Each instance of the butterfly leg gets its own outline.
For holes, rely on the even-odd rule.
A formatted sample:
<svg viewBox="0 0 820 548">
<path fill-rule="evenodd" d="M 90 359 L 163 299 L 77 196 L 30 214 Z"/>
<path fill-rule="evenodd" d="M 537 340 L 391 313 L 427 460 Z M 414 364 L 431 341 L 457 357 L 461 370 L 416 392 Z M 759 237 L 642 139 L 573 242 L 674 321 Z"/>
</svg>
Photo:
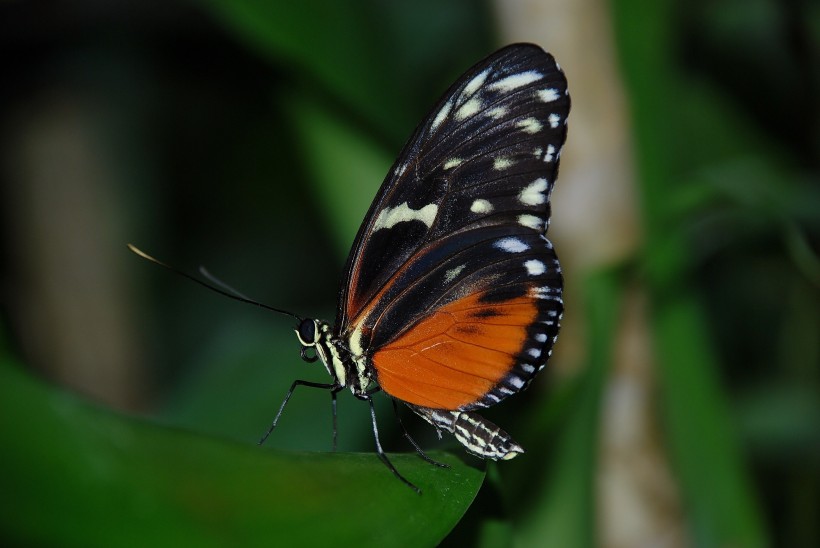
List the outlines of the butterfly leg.
<svg viewBox="0 0 820 548">
<path fill-rule="evenodd" d="M 373 400 L 369 395 L 364 395 L 359 398 L 368 400 L 370 411 L 377 453 L 382 462 L 386 465 L 397 478 L 416 492 L 416 493 L 421 494 L 421 490 L 401 475 L 389 460 L 382 448 L 379 437 L 375 411 Z"/>
<path fill-rule="evenodd" d="M 426 455 L 425 453 L 414 439 L 410 435 L 406 429 L 400 417 L 397 403 L 395 399 L 391 398 L 396 419 L 403 432 L 404 437 L 409 441 L 421 458 L 422 458 L 429 463 L 442 468 L 450 468 L 449 464 L 442 463 L 435 460 Z"/>
<path fill-rule="evenodd" d="M 339 388 L 335 383 L 319 383 L 300 380 L 296 380 L 292 384 L 283 401 L 270 427 L 258 443 L 259 445 L 263 444 L 274 430 L 282 414 L 285 407 L 297 386 L 305 386 L 335 391 Z M 335 437 L 336 433 L 335 422 L 335 392 L 333 392 L 334 416 L 334 448 L 335 446 Z"/>
<path fill-rule="evenodd" d="M 338 392 L 342 390 L 342 387 L 337 387 L 332 389 L 331 388 L 331 393 L 332 403 L 331 401 L 332 409 L 333 433 L 333 452 L 337 452 L 337 396 Z"/>
</svg>

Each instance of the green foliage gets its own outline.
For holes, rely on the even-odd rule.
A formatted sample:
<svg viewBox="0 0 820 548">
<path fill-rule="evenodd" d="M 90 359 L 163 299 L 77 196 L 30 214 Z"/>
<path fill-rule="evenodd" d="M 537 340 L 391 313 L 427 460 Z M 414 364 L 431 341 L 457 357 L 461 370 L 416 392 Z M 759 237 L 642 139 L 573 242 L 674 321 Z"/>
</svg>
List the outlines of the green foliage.
<svg viewBox="0 0 820 548">
<path fill-rule="evenodd" d="M 756 121 L 723 94 L 717 84 L 684 72 L 681 66 L 677 42 L 687 26 L 676 26 L 674 2 L 661 2 L 651 5 L 627 0 L 614 5 L 622 61 L 633 112 L 643 218 L 647 242 L 642 259 L 652 303 L 652 323 L 661 392 L 660 401 L 665 436 L 691 524 L 692 540 L 701 546 L 765 546 L 770 541 L 749 476 L 748 464 L 737 442 L 737 429 L 722 382 L 721 371 L 730 363 L 753 365 L 736 355 L 723 357 L 727 345 L 751 349 L 755 359 L 770 365 L 776 357 L 769 340 L 770 322 L 742 330 L 748 319 L 765 317 L 758 304 L 778 294 L 777 279 L 760 280 L 744 297 L 726 298 L 734 285 L 752 276 L 763 251 L 728 264 L 717 261 L 731 250 L 792 235 L 800 215 L 795 199 L 815 204 L 814 220 L 803 216 L 803 227 L 796 232 L 817 229 L 817 194 L 806 189 L 796 170 L 797 156 L 792 157 L 758 127 L 776 120 Z M 767 74 L 785 68 L 768 64 L 747 68 L 747 75 L 768 75 L 753 82 L 760 94 L 787 90 L 789 86 L 769 86 L 778 79 Z M 816 255 L 809 251 L 803 236 L 797 237 L 793 278 L 801 270 L 814 280 Z M 765 114 L 789 107 L 790 97 L 772 97 Z M 698 275 L 727 276 L 722 288 L 710 280 L 699 282 Z M 730 41 L 742 37 L 727 27 L 719 40 Z M 753 64 L 757 59 L 745 52 L 739 63 Z M 810 337 L 795 341 L 802 354 Z M 805 291 L 806 299 L 817 300 L 817 289 Z M 767 366 L 766 387 L 777 373 Z M 718 17 L 708 20 L 718 26 L 731 23 Z M 643 20 L 636 25 L 631 13 L 643 12 Z M 701 14 L 694 5 L 688 23 Z M 744 390 L 743 382 L 734 382 L 734 390 Z M 788 431 L 788 420 L 779 427 Z"/>
<path fill-rule="evenodd" d="M 0 460 L 0 486 L 6 505 L 0 516 L 0 526 L 6 541 L 42 545 L 168 545 L 179 542 L 205 546 L 244 545 L 351 545 L 374 546 L 433 545 L 439 542 L 467 510 L 483 480 L 484 472 L 444 452 L 432 456 L 452 466 L 448 470 L 432 466 L 412 454 L 392 455 L 393 463 L 424 491 L 420 496 L 395 479 L 373 453 L 316 453 L 269 451 L 121 416 L 45 386 L 24 374 L 5 357 L 0 364 L 0 424 L 5 440 Z"/>
</svg>

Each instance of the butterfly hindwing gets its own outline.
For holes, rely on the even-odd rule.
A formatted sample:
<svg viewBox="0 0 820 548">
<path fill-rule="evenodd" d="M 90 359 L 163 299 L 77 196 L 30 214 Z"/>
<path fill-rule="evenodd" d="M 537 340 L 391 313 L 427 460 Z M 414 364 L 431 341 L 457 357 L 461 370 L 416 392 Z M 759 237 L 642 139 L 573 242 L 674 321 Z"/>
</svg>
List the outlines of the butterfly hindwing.
<svg viewBox="0 0 820 548">
<path fill-rule="evenodd" d="M 354 242 L 343 282 L 336 325 L 345 331 L 360 321 L 361 312 L 391 284 L 396 273 L 413 257 L 439 239 L 489 226 L 518 226 L 543 235 L 549 222 L 549 197 L 557 172 L 559 154 L 565 138 L 569 99 L 564 76 L 551 56 L 535 45 L 519 44 L 500 50 L 466 72 L 446 93 L 416 130 L 386 178 Z"/>
<path fill-rule="evenodd" d="M 373 349 L 371 359 L 379 384 L 385 392 L 410 404 L 436 409 L 465 410 L 491 405 L 524 388 L 544 364 L 555 339 L 562 310 L 560 269 L 551 244 L 542 234 L 520 228 L 516 233 L 505 227 L 485 227 L 464 232 L 436 242 L 401 268 L 388 288 L 364 313 L 361 346 Z"/>
</svg>

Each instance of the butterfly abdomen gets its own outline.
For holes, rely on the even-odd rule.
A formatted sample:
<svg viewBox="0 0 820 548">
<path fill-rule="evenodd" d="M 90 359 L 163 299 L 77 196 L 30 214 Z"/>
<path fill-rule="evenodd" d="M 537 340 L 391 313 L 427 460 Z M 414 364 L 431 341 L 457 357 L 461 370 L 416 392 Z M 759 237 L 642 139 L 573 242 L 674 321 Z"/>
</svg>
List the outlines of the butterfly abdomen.
<svg viewBox="0 0 820 548">
<path fill-rule="evenodd" d="M 453 434 L 460 443 L 471 453 L 482 458 L 496 460 L 508 460 L 524 452 L 523 448 L 514 441 L 509 434 L 491 422 L 474 413 L 463 411 L 448 411 L 409 405 L 409 407 L 418 415 L 438 429 Z"/>
</svg>

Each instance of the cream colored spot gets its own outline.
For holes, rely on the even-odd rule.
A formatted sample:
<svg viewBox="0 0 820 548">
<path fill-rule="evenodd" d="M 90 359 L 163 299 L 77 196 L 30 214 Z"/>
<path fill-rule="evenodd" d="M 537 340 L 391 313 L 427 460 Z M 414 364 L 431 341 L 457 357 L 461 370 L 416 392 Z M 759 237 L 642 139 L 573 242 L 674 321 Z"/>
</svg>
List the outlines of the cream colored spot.
<svg viewBox="0 0 820 548">
<path fill-rule="evenodd" d="M 512 166 L 514 162 L 510 159 L 506 157 L 499 157 L 494 160 L 493 167 L 496 170 L 500 171 L 508 168 Z"/>
<path fill-rule="evenodd" d="M 494 209 L 490 202 L 484 199 L 476 199 L 472 204 L 470 209 L 473 213 L 482 214 L 489 213 Z"/>
<path fill-rule="evenodd" d="M 528 294 L 531 298 L 543 300 L 549 300 L 553 301 L 562 302 L 559 289 L 547 286 L 541 287 L 531 288 Z"/>
<path fill-rule="evenodd" d="M 521 73 L 512 75 L 495 82 L 489 86 L 489 89 L 495 91 L 509 92 L 541 79 L 543 75 L 536 71 L 528 71 Z"/>
<path fill-rule="evenodd" d="M 560 117 L 556 114 L 551 114 L 548 118 L 549 123 L 552 128 L 557 128 L 560 121 Z"/>
<path fill-rule="evenodd" d="M 555 153 L 555 147 L 552 145 L 548 145 L 547 150 L 547 152 L 544 158 L 544 162 L 548 163 L 553 161 Z"/>
<path fill-rule="evenodd" d="M 452 107 L 452 103 L 448 101 L 442 108 L 436 116 L 433 121 L 431 125 L 431 131 L 436 130 L 441 123 L 442 123 L 449 113 Z"/>
<path fill-rule="evenodd" d="M 535 134 L 539 132 L 543 127 L 541 123 L 537 119 L 530 117 L 520 121 L 515 126 L 522 129 L 527 133 L 531 134 Z"/>
<path fill-rule="evenodd" d="M 500 119 L 507 115 L 508 111 L 507 107 L 499 106 L 488 110 L 486 114 L 490 117 L 494 119 Z"/>
<path fill-rule="evenodd" d="M 543 178 L 539 178 L 526 187 L 519 195 L 519 200 L 522 204 L 534 206 L 542 204 L 546 202 L 546 197 L 544 193 L 547 190 L 548 186 L 547 180 Z"/>
<path fill-rule="evenodd" d="M 536 92 L 538 97 L 542 102 L 547 103 L 555 101 L 559 98 L 558 89 L 546 89 L 544 90 L 539 90 Z"/>
<path fill-rule="evenodd" d="M 520 225 L 536 230 L 541 230 L 543 226 L 543 220 L 536 216 L 528 214 L 523 214 L 518 216 L 518 221 Z"/>
<path fill-rule="evenodd" d="M 394 208 L 386 208 L 381 211 L 376 219 L 372 231 L 376 231 L 383 228 L 389 229 L 401 222 L 420 221 L 429 227 L 433 224 L 439 207 L 435 204 L 429 204 L 418 210 L 414 210 L 408 206 L 407 201 Z"/>
<path fill-rule="evenodd" d="M 534 276 L 540 275 L 546 272 L 546 268 L 543 262 L 535 259 L 530 259 L 532 260 L 525 261 L 524 265 L 529 275 Z"/>
<path fill-rule="evenodd" d="M 520 253 L 528 250 L 531 248 L 519 239 L 514 237 L 510 237 L 499 240 L 493 245 L 495 247 L 509 253 Z"/>
<path fill-rule="evenodd" d="M 443 169 L 448 170 L 457 167 L 462 164 L 464 160 L 460 158 L 451 158 L 444 163 L 443 168 Z"/>
<path fill-rule="evenodd" d="M 490 71 L 489 67 L 481 73 L 477 75 L 467 84 L 462 92 L 462 96 L 467 97 L 471 96 L 479 89 L 486 79 Z"/>
<path fill-rule="evenodd" d="M 466 263 L 445 272 L 444 282 L 449 283 L 453 281 L 464 269 L 466 267 Z"/>
<path fill-rule="evenodd" d="M 457 120 L 461 121 L 466 119 L 476 114 L 482 107 L 482 101 L 479 99 L 474 97 L 469 100 L 462 105 L 456 112 L 455 116 Z"/>
<path fill-rule="evenodd" d="M 520 390 L 524 385 L 524 380 L 517 376 L 515 376 L 510 378 L 506 381 L 508 382 L 515 388 Z M 535 356 L 533 357 L 537 357 L 539 356 Z M 540 356 L 540 351 L 539 354 Z"/>
</svg>

